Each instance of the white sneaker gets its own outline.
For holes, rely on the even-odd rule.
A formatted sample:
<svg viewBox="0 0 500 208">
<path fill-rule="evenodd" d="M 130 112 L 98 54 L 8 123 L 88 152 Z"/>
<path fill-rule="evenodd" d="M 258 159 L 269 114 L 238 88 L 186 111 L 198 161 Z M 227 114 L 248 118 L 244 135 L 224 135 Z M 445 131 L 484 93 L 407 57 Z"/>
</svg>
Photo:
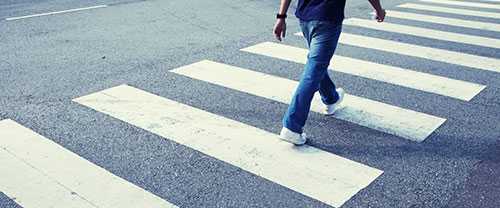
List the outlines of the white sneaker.
<svg viewBox="0 0 500 208">
<path fill-rule="evenodd" d="M 280 133 L 280 138 L 285 141 L 292 143 L 296 145 L 301 145 L 305 144 L 307 140 L 306 135 L 305 133 L 299 134 L 300 133 L 296 133 L 284 127 L 283 127 Z"/>
<path fill-rule="evenodd" d="M 326 115 L 332 115 L 338 110 L 341 105 L 342 102 L 344 98 L 345 92 L 342 88 L 337 88 L 336 90 L 339 96 L 339 98 L 334 104 L 326 105 L 325 104 L 325 109 L 323 113 Z"/>
</svg>

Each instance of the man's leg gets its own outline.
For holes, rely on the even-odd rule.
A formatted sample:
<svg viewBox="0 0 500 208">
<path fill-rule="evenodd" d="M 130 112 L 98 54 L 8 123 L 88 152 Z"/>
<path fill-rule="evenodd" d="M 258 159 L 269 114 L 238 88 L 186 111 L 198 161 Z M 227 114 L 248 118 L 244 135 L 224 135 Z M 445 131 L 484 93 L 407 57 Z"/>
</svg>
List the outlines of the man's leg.
<svg viewBox="0 0 500 208">
<path fill-rule="evenodd" d="M 321 97 L 322 102 L 327 105 L 329 105 L 333 104 L 339 100 L 339 95 L 335 89 L 336 89 L 336 87 L 332 80 L 330 78 L 327 72 L 321 82 L 320 83 L 319 90 Z"/>
<path fill-rule="evenodd" d="M 319 91 L 323 103 L 329 105 L 334 103 L 338 101 L 339 99 L 339 95 L 336 90 L 336 86 L 330 78 L 327 71 L 322 81 L 320 82 Z M 329 36 L 333 39 L 330 40 L 332 41 L 331 44 L 333 50 L 330 59 L 332 58 L 338 43 L 342 28 L 341 24 L 339 27 L 338 25 L 335 29 L 328 31 L 330 32 Z"/>
<path fill-rule="evenodd" d="M 328 76 L 327 69 L 336 47 L 341 29 L 341 25 L 335 25 L 330 22 L 311 21 L 306 23 L 310 38 L 308 59 L 305 68 L 298 86 L 293 97 L 289 107 L 283 119 L 283 126 L 296 133 L 302 133 L 310 109 L 311 101 L 315 92 L 319 90 L 321 81 L 325 81 L 325 93 L 329 93 L 327 89 L 329 83 L 333 85 L 333 82 L 328 83 L 329 77 L 327 81 L 324 76 Z"/>
</svg>

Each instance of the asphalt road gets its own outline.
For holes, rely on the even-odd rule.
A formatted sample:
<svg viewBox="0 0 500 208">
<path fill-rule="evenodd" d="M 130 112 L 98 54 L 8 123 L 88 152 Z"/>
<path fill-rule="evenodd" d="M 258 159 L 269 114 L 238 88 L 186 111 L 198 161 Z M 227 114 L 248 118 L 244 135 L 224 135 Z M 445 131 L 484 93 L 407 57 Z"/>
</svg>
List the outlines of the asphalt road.
<svg viewBox="0 0 500 208">
<path fill-rule="evenodd" d="M 271 31 L 279 1 L 257 0 L 175 0 L 121 1 L 117 0 L 87 1 L 63 0 L 5 0 L 0 2 L 0 120 L 11 119 L 116 175 L 180 207 L 330 207 L 325 204 L 214 158 L 73 102 L 76 98 L 123 84 L 127 84 L 179 102 L 277 134 L 281 128 L 281 117 L 288 105 L 171 73 L 169 70 L 206 59 L 241 67 L 292 80 L 298 80 L 303 65 L 240 51 L 240 49 L 266 41 L 274 41 Z M 331 75 L 335 82 L 352 94 L 393 105 L 445 118 L 446 122 L 421 143 L 409 141 L 403 138 L 337 119 L 326 118 L 316 113 L 310 114 L 306 129 L 311 138 L 310 145 L 346 158 L 383 170 L 384 174 L 345 203 L 344 207 L 500 207 L 500 73 L 388 52 L 340 44 L 336 53 L 345 56 L 481 84 L 488 86 L 469 102 L 334 71 Z M 344 26 L 344 32 L 500 59 L 499 49 L 350 26 Z M 496 32 L 393 18 L 388 18 L 387 22 L 403 24 L 470 35 L 500 39 L 500 33 Z M 9 21 L 5 18 L 91 6 L 109 5 L 105 8 Z M 367 1 L 355 0 L 348 3 L 347 16 L 367 19 L 371 10 Z M 295 18 L 288 20 L 289 33 L 283 44 L 305 47 L 304 40 L 291 34 L 299 30 Z M 443 13 L 439 16 L 500 24 L 500 19 L 447 14 Z M 21 207 L 12 200 L 0 189 L 0 207 Z M 410 1 L 387 0 L 382 2 L 386 8 L 402 11 L 415 11 L 394 7 Z M 476 10 L 494 12 L 499 10 L 482 8 Z M 434 12 L 419 12 L 426 15 Z"/>
</svg>

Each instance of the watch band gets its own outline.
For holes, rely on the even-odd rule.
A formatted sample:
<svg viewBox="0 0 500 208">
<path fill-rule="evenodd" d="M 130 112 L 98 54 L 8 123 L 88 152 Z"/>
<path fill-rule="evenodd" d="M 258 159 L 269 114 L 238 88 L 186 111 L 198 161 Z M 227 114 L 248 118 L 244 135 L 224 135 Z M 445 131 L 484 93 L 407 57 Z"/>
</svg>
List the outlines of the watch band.
<svg viewBox="0 0 500 208">
<path fill-rule="evenodd" d="M 276 16 L 277 19 L 283 19 L 287 18 L 287 14 L 279 14 L 279 12 Z"/>
</svg>

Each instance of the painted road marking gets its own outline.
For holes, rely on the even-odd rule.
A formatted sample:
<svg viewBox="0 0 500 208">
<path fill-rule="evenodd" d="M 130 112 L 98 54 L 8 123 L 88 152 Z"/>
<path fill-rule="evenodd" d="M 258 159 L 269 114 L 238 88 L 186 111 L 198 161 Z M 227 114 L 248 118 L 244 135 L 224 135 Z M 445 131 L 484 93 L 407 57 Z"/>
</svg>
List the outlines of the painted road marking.
<svg viewBox="0 0 500 208">
<path fill-rule="evenodd" d="M 336 118 L 395 135 L 414 141 L 420 142 L 424 140 L 436 129 L 443 123 L 446 119 L 414 111 L 352 95 L 347 95 L 345 98 L 343 108 L 338 111 L 335 116 Z M 225 87 L 272 100 L 288 104 L 298 83 L 295 81 L 228 65 L 205 60 L 200 62 L 175 69 L 170 71 L 185 76 Z M 322 112 L 323 106 L 318 95 L 316 95 L 311 106 L 311 110 L 317 112 Z"/>
<path fill-rule="evenodd" d="M 376 80 L 406 87 L 450 97 L 462 100 L 468 101 L 483 90 L 486 86 L 459 80 L 452 79 L 402 68 L 379 64 L 352 58 L 335 55 L 330 64 L 330 69 L 336 71 Z M 306 64 L 308 50 L 291 46 L 270 42 L 265 42 L 240 50 L 252 53 L 271 57 L 294 62 L 302 64 Z"/>
<path fill-rule="evenodd" d="M 410 44 L 370 37 L 357 35 L 346 33 L 342 33 L 339 43 L 355 46 L 379 50 L 394 53 L 437 61 L 465 66 L 494 72 L 500 73 L 500 60 L 498 59 L 474 55 L 440 49 Z M 301 32 L 294 34 L 297 36 L 302 36 Z"/>
<path fill-rule="evenodd" d="M 94 9 L 107 7 L 107 5 L 97 5 L 99 6 L 94 6 L 90 7 L 80 8 L 67 10 L 52 12 L 44 13 L 31 15 L 16 17 L 12 17 L 4 19 L 8 21 L 23 19 L 35 17 L 45 16 L 58 14 L 74 12 Z"/>
<path fill-rule="evenodd" d="M 296 147 L 278 139 L 278 135 L 183 104 L 125 85 L 112 88 L 76 99 L 78 103 L 176 142 L 228 163 L 310 197 L 314 198 L 332 206 L 339 207 L 359 191 L 367 186 L 384 172 L 310 146 Z"/>
<path fill-rule="evenodd" d="M 500 32 L 500 24 L 490 23 L 475 21 L 464 20 L 452 18 L 448 18 L 436 16 L 417 14 L 416 13 L 402 12 L 391 10 L 387 10 L 387 17 L 392 17 L 417 21 L 421 21 L 426 22 L 435 23 L 454 26 L 461 27 L 476 29 L 493 31 L 496 32 Z"/>
<path fill-rule="evenodd" d="M 11 120 L 2 120 L 0 124 L 0 164 L 2 164 L 2 171 L 0 171 L 0 190 L 20 205 L 26 208 L 45 207 L 63 208 L 72 207 L 126 207 L 130 208 L 143 207 L 177 207 L 138 187 L 67 150 L 54 142 Z"/>
<path fill-rule="evenodd" d="M 437 6 L 426 5 L 409 3 L 405 3 L 396 7 L 428 11 L 455 14 L 462 15 L 473 16 L 489 18 L 493 18 L 500 19 L 500 12 L 494 13 L 496 12 L 488 12 L 473 10 L 462 9 L 452 8 Z"/>
<path fill-rule="evenodd" d="M 345 25 L 355 26 L 377 30 L 397 33 L 411 35 L 428 38 L 467 44 L 485 47 L 488 47 L 500 49 L 500 39 L 491 38 L 469 35 L 462 34 L 442 31 L 424 28 L 403 25 L 384 22 L 385 23 L 379 23 L 375 21 L 355 18 L 349 18 L 344 21 Z"/>
<path fill-rule="evenodd" d="M 500 3 L 500 0 L 482 0 L 480 1 L 491 2 L 496 3 Z"/>
<path fill-rule="evenodd" d="M 476 7 L 481 8 L 496 9 L 500 9 L 500 5 L 484 3 L 470 2 L 459 1 L 445 0 L 419 0 L 422 2 L 434 3 L 439 4 L 452 5 L 457 6 Z"/>
</svg>

